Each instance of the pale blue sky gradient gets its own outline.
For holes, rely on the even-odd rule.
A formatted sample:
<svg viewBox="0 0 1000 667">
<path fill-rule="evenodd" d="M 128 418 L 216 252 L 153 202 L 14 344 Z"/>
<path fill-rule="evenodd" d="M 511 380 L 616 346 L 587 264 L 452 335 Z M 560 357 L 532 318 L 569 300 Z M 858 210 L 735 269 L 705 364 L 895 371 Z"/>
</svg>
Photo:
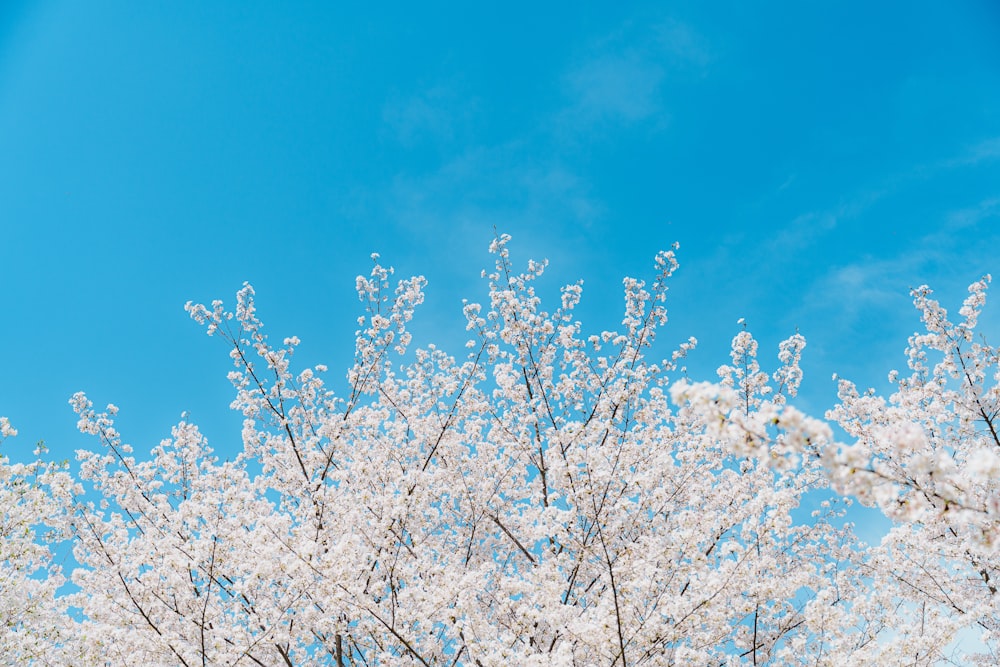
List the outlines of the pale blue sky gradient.
<svg viewBox="0 0 1000 667">
<path fill-rule="evenodd" d="M 998 267 L 1000 232 L 1000 9 L 992 2 L 576 3 L 475 5 L 392 3 L 347 8 L 329 3 L 70 2 L 3 3 L 0 23 L 0 409 L 22 432 L 4 448 L 16 458 L 43 438 L 58 457 L 98 443 L 76 434 L 68 396 L 84 389 L 97 404 L 118 403 L 122 431 L 141 453 L 159 441 L 186 409 L 221 453 L 239 447 L 238 416 L 230 412 L 225 346 L 204 336 L 181 309 L 187 300 L 231 299 L 245 279 L 256 286 L 260 312 L 274 339 L 299 334 L 304 362 L 329 364 L 338 379 L 350 361 L 358 304 L 352 286 L 375 250 L 402 275 L 426 274 L 429 298 L 415 322 L 418 342 L 438 342 L 462 355 L 461 299 L 483 300 L 493 227 L 511 234 L 515 261 L 549 258 L 552 271 L 542 290 L 584 278 L 584 328 L 609 330 L 620 320 L 622 275 L 649 276 L 655 252 L 679 240 L 681 268 L 671 290 L 671 316 L 660 351 L 693 335 L 703 342 L 688 364 L 693 378 L 712 379 L 743 316 L 771 359 L 778 341 L 798 329 L 807 337 L 803 407 L 821 413 L 834 399 L 833 371 L 882 388 L 887 370 L 902 365 L 905 339 L 919 324 L 906 290 L 930 282 L 948 305 L 958 307 L 967 284 Z M 1000 325 L 995 307 L 982 322 L 988 333 Z"/>
</svg>

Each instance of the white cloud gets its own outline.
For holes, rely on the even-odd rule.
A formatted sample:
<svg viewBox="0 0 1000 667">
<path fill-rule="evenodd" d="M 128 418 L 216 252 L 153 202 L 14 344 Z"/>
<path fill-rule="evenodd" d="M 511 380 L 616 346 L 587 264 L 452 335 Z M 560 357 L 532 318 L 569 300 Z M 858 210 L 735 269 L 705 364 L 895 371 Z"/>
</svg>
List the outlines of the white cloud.
<svg viewBox="0 0 1000 667">
<path fill-rule="evenodd" d="M 602 56 L 588 62 L 569 75 L 569 84 L 575 101 L 569 114 L 585 124 L 606 120 L 616 120 L 632 122 L 646 118 L 660 110 L 659 90 L 663 77 L 663 72 L 661 67 L 634 54 Z"/>
<path fill-rule="evenodd" d="M 450 86 L 438 85 L 411 96 L 393 96 L 384 105 L 382 113 L 383 120 L 392 131 L 394 138 L 405 146 L 410 147 L 425 140 L 441 142 L 449 142 L 469 123 L 477 105 L 476 99 L 463 99 Z"/>
<path fill-rule="evenodd" d="M 990 199 L 973 208 L 956 212 L 949 216 L 950 221 L 920 236 L 909 239 L 900 238 L 900 244 L 894 248 L 881 247 L 882 257 L 867 256 L 859 260 L 831 266 L 814 280 L 802 309 L 807 313 L 824 312 L 837 314 L 830 320 L 832 327 L 848 328 L 873 315 L 880 319 L 903 316 L 908 323 L 912 318 L 907 291 L 925 283 L 942 295 L 942 301 L 960 304 L 966 287 L 993 263 L 993 248 L 998 234 L 992 229 L 977 237 L 957 233 L 959 226 L 973 225 L 987 216 L 1000 215 L 1000 199 Z"/>
<path fill-rule="evenodd" d="M 657 48 L 671 57 L 673 68 L 693 68 L 703 73 L 715 58 L 707 40 L 689 25 L 675 20 L 668 20 L 654 27 L 653 31 L 656 36 Z"/>
<path fill-rule="evenodd" d="M 812 298 L 816 303 L 830 304 L 837 303 L 841 305 L 845 313 L 852 317 L 856 316 L 861 309 L 870 306 L 883 306 L 897 303 L 906 296 L 896 287 L 906 280 L 904 276 L 911 275 L 927 258 L 920 253 L 911 253 L 903 256 L 884 260 L 869 260 L 833 267 L 826 275 L 822 277 L 813 293 Z"/>
<path fill-rule="evenodd" d="M 1000 158 L 1000 137 L 993 137 L 977 143 L 958 155 L 943 161 L 937 166 L 948 169 L 966 166 L 973 166 L 988 161 L 994 160 Z"/>
<path fill-rule="evenodd" d="M 669 117 L 665 102 L 667 84 L 678 75 L 702 77 L 713 59 L 707 43 L 692 27 L 678 21 L 669 20 L 652 26 L 629 23 L 594 43 L 586 55 L 565 76 L 568 105 L 557 117 L 561 128 L 582 131 L 591 129 L 594 125 L 608 122 L 626 124 L 653 119 L 661 126 L 666 124 Z"/>
<path fill-rule="evenodd" d="M 831 221 L 826 227 L 831 230 L 838 222 L 860 216 L 877 203 L 915 185 L 941 176 L 944 172 L 961 167 L 971 167 L 990 160 L 1000 158 L 1000 137 L 983 141 L 947 159 L 921 163 L 887 176 L 874 186 L 860 188 L 851 194 L 845 196 L 834 206 L 805 213 L 799 216 L 791 223 L 794 227 L 799 220 L 807 219 Z M 973 207 L 952 212 L 944 222 L 951 228 L 974 226 L 983 220 L 1000 215 L 1000 197 L 985 199 Z M 790 181 L 786 181 L 777 191 L 785 190 Z"/>
<path fill-rule="evenodd" d="M 985 220 L 993 218 L 1000 217 L 1000 197 L 993 197 L 981 201 L 975 206 L 950 212 L 947 217 L 947 224 L 949 228 L 955 231 L 976 226 Z"/>
<path fill-rule="evenodd" d="M 792 220 L 789 224 L 779 229 L 766 245 L 768 253 L 777 254 L 788 254 L 800 252 L 815 244 L 825 235 L 836 227 L 837 217 L 835 213 L 829 212 L 815 212 L 801 215 Z"/>
<path fill-rule="evenodd" d="M 546 162 L 528 157 L 523 145 L 517 142 L 497 147 L 475 147 L 452 159 L 433 172 L 416 176 L 401 174 L 395 178 L 387 201 L 388 215 L 402 224 L 428 229 L 448 230 L 475 229 L 477 238 L 483 236 L 479 230 L 489 229 L 494 225 L 503 230 L 512 224 L 535 226 L 552 225 L 568 221 L 587 226 L 602 214 L 602 207 L 590 195 L 587 184 L 566 166 L 558 162 Z"/>
</svg>

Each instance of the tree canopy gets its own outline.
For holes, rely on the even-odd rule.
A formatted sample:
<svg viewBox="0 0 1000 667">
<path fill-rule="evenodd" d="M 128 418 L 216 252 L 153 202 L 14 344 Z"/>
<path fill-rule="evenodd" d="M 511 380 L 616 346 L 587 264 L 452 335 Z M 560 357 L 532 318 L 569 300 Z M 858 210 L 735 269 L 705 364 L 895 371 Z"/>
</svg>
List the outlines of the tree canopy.
<svg viewBox="0 0 1000 667">
<path fill-rule="evenodd" d="M 975 330 L 990 277 L 974 282 L 955 322 L 923 286 L 912 293 L 925 328 L 908 341 L 909 369 L 891 376 L 895 391 L 884 397 L 840 379 L 838 405 L 817 418 L 794 407 L 806 340 L 796 333 L 779 345 L 776 368 L 762 368 L 757 342 L 746 328 L 733 337 L 731 358 L 710 381 L 694 381 L 680 368 L 693 338 L 660 361 L 647 354 L 666 320 L 667 281 L 678 266 L 673 249 L 656 255 L 653 280 L 624 279 L 625 315 L 616 331 L 587 332 L 575 316 L 583 285 L 566 285 L 554 307 L 543 303 L 534 289 L 545 262 L 516 270 L 503 234 L 489 248 L 496 258 L 487 303 L 465 305 L 467 350 L 457 357 L 433 345 L 414 350 L 408 326 L 423 298 L 423 278 L 396 281 L 380 261 L 356 283 L 363 306 L 346 393 L 335 393 L 324 379 L 327 367 L 295 368 L 296 337 L 271 342 L 255 309 L 253 287 L 244 284 L 231 311 L 220 301 L 186 305 L 191 317 L 230 348 L 233 409 L 243 414 L 242 450 L 229 460 L 217 457 L 196 425 L 183 420 L 155 448 L 137 454 L 115 428 L 115 405 L 98 410 L 83 392 L 70 399 L 81 429 L 101 442 L 72 465 L 48 462 L 42 449 L 31 464 L 0 459 L 0 655 L 9 664 L 138 665 L 746 665 L 996 664 L 997 652 L 1000 515 L 1000 357 Z M 894 526 L 877 545 L 862 544 L 844 516 L 853 499 L 882 510 Z M 973 632 L 980 641 L 960 654 L 950 648 L 958 634 Z M 52 554 L 61 545 L 71 546 L 74 564 L 65 573 Z M 17 435 L 7 419 L 0 419 L 2 437 Z"/>
</svg>

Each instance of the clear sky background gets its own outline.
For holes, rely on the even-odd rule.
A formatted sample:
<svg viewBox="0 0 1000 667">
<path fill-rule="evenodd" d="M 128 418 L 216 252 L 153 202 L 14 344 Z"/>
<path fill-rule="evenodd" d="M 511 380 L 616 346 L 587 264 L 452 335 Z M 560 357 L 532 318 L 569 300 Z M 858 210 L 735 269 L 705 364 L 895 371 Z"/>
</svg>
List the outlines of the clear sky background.
<svg viewBox="0 0 1000 667">
<path fill-rule="evenodd" d="M 678 240 L 682 248 L 660 352 L 692 335 L 702 342 L 688 363 L 695 379 L 713 379 L 743 316 L 772 360 L 779 340 L 799 329 L 808 339 L 802 407 L 820 415 L 836 398 L 832 372 L 884 389 L 887 370 L 903 365 L 906 336 L 920 325 L 907 289 L 928 282 L 954 311 L 970 282 L 1000 267 L 1000 6 L 993 2 L 559 3 L 345 3 L 7 1 L 0 9 L 0 407 L 22 433 L 3 447 L 17 459 L 42 438 L 59 458 L 99 443 L 77 434 L 67 398 L 84 389 L 97 404 L 117 403 L 122 432 L 142 453 L 158 442 L 186 409 L 223 454 L 239 447 L 239 417 L 229 412 L 228 356 L 222 341 L 207 338 L 182 310 L 185 301 L 231 300 L 245 279 L 255 284 L 260 312 L 274 339 L 299 335 L 302 362 L 327 364 L 338 381 L 351 359 L 358 304 L 353 277 L 369 270 L 374 250 L 401 275 L 427 275 L 429 296 L 415 323 L 418 343 L 437 342 L 463 355 L 461 300 L 487 298 L 479 272 L 493 262 L 486 249 L 496 229 L 512 234 L 515 261 L 549 258 L 548 294 L 579 277 L 586 281 L 581 317 L 587 330 L 611 329 L 621 320 L 621 276 L 650 276 L 655 252 Z M 996 307 L 981 322 L 989 334 L 1000 328 Z"/>
</svg>

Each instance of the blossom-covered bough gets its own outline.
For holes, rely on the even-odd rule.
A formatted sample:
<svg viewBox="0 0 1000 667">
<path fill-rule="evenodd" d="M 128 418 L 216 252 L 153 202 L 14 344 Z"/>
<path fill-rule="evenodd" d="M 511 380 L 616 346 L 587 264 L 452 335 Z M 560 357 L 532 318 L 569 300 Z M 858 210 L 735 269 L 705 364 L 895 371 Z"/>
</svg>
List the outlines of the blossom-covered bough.
<svg viewBox="0 0 1000 667">
<path fill-rule="evenodd" d="M 495 238 L 488 305 L 466 304 L 467 355 L 459 360 L 432 345 L 415 350 L 407 327 L 423 298 L 423 278 L 391 282 L 392 270 L 378 264 L 356 283 L 365 309 L 343 395 L 329 389 L 322 366 L 293 371 L 297 337 L 272 345 L 257 315 L 250 285 L 239 291 L 235 308 L 187 304 L 189 315 L 230 346 L 235 409 L 244 415 L 240 454 L 219 461 L 195 425 L 183 422 L 145 458 L 138 458 L 114 428 L 114 405 L 100 412 L 83 393 L 72 397 L 81 430 L 102 440 L 99 452 L 80 452 L 77 478 L 59 466 L 1 464 L 0 504 L 13 507 L 0 534 L 5 580 L 21 595 L 3 599 L 0 658 L 20 664 L 129 665 L 807 665 L 932 664 L 958 631 L 974 622 L 992 629 L 994 481 L 1000 457 L 975 458 L 990 442 L 981 425 L 994 423 L 996 352 L 965 337 L 951 360 L 955 390 L 922 365 L 920 351 L 962 331 L 935 318 L 943 338 L 915 338 L 914 373 L 888 408 L 842 385 L 842 404 L 830 413 L 859 444 L 840 447 L 827 423 L 807 417 L 788 404 L 798 389 L 803 338 L 797 334 L 781 344 L 775 372 L 761 370 L 753 337 L 741 331 L 718 383 L 692 383 L 677 368 L 694 339 L 657 364 L 645 357 L 666 317 L 667 280 L 677 266 L 673 251 L 658 254 L 654 281 L 624 280 L 625 314 L 619 330 L 588 335 L 573 317 L 583 286 L 567 285 L 555 310 L 546 311 L 534 288 L 546 265 L 530 261 L 524 272 L 514 270 L 506 236 Z M 828 479 L 838 490 L 878 504 L 900 523 L 884 544 L 870 549 L 857 543 Z M 51 564 L 45 537 L 74 546 L 73 592 L 58 593 L 62 575 Z"/>
<path fill-rule="evenodd" d="M 953 322 L 925 285 L 911 292 L 926 330 L 911 337 L 907 349 L 909 376 L 893 372 L 889 379 L 897 388 L 887 400 L 841 379 L 839 386 L 840 404 L 828 413 L 855 441 L 827 457 L 832 480 L 838 489 L 879 507 L 896 524 L 881 544 L 889 560 L 877 569 L 880 576 L 907 592 L 911 611 L 947 619 L 951 625 L 979 627 L 985 653 L 976 660 L 989 665 L 1000 663 L 1000 600 L 996 594 L 1000 575 L 1000 455 L 1000 352 L 976 331 L 990 276 L 972 284 L 959 312 L 960 320 Z"/>
<path fill-rule="evenodd" d="M 57 597 L 57 592 L 65 582 L 65 578 L 47 543 L 52 537 L 50 531 L 59 526 L 60 509 L 52 491 L 71 483 L 63 466 L 39 462 L 13 463 L 0 453 L 0 660 L 6 664 L 70 664 L 64 648 L 74 641 L 65 598 Z M 0 417 L 0 442 L 17 435 L 17 431 L 6 418 Z M 36 450 L 36 457 L 45 451 L 40 445 Z"/>
<path fill-rule="evenodd" d="M 918 665 L 945 659 L 941 650 L 962 631 L 977 630 L 979 653 L 964 655 L 961 664 L 997 664 L 1000 660 L 1000 601 L 997 596 L 1000 558 L 1000 351 L 975 332 L 990 279 L 989 275 L 969 286 L 969 295 L 958 312 L 962 320 L 953 323 L 925 285 L 911 292 L 926 331 L 912 335 L 907 350 L 909 377 L 893 371 L 888 378 L 897 388 L 887 399 L 870 390 L 860 392 L 853 383 L 839 378 L 839 403 L 825 415 L 851 438 L 851 444 L 834 443 L 829 425 L 805 417 L 781 401 L 771 401 L 748 413 L 731 394 L 720 399 L 716 385 L 703 385 L 698 392 L 675 385 L 684 400 L 700 402 L 704 413 L 714 413 L 720 439 L 729 440 L 732 451 L 748 451 L 781 470 L 812 460 L 821 462 L 834 489 L 881 510 L 894 524 L 878 546 L 869 548 L 853 577 L 868 584 L 868 595 L 846 606 L 847 616 L 873 605 L 883 606 L 883 621 L 893 628 L 876 644 L 886 657 L 892 651 Z M 733 386 L 734 369 L 722 367 L 723 385 Z M 734 341 L 734 360 L 747 346 L 738 336 Z M 747 384 L 747 373 L 734 372 L 740 382 Z M 880 661 L 896 664 L 889 656 Z"/>
</svg>

